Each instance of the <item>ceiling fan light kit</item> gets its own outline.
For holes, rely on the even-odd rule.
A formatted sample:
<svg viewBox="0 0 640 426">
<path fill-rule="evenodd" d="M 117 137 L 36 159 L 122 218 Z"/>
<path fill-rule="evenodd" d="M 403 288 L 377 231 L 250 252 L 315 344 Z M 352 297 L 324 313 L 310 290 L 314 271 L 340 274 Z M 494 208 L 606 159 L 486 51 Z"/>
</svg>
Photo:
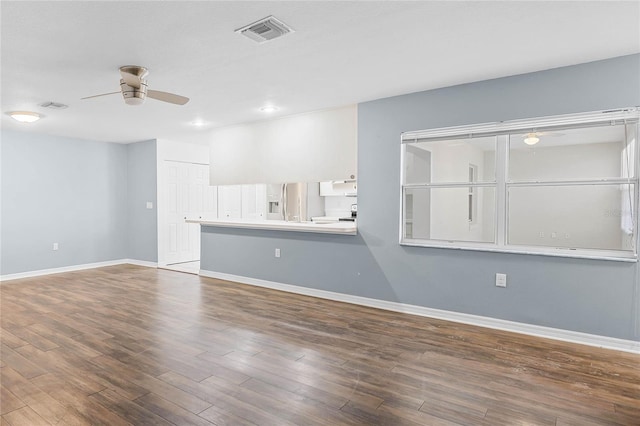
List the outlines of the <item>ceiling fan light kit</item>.
<svg viewBox="0 0 640 426">
<path fill-rule="evenodd" d="M 134 87 L 127 84 L 123 78 L 120 81 L 121 92 L 123 96 L 124 100 L 127 105 L 139 105 L 143 103 L 146 98 L 147 94 L 147 85 L 145 81 L 141 79 L 138 87 Z"/>
</svg>

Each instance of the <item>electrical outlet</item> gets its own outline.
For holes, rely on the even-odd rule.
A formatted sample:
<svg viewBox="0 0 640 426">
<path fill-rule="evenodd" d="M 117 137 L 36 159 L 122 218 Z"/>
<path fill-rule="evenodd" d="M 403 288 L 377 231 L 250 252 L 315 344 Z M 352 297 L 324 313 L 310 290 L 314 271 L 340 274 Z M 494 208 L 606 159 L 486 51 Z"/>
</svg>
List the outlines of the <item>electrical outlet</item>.
<svg viewBox="0 0 640 426">
<path fill-rule="evenodd" d="M 538 235 L 540 239 L 541 238 L 544 238 L 544 232 L 542 231 L 540 231 Z"/>
<path fill-rule="evenodd" d="M 274 254 L 276 258 L 280 258 L 281 256 L 281 252 L 279 248 L 275 248 L 275 252 Z"/>
<path fill-rule="evenodd" d="M 146 204 L 146 209 L 153 209 L 153 202 L 149 201 L 147 201 Z"/>
<path fill-rule="evenodd" d="M 506 288 L 507 284 L 507 275 L 502 273 L 496 273 L 495 284 L 497 287 L 501 287 Z"/>
<path fill-rule="evenodd" d="M 59 246 L 57 242 L 55 243 L 53 243 L 53 248 L 51 248 L 55 251 L 57 251 L 59 248 Z"/>
</svg>

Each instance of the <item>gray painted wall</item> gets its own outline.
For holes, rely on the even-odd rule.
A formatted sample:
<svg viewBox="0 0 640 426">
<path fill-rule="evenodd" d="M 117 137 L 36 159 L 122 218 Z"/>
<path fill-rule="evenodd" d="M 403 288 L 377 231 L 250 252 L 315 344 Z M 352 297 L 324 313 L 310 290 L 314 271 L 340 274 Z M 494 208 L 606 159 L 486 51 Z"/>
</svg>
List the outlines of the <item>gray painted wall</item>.
<svg viewBox="0 0 640 426">
<path fill-rule="evenodd" d="M 631 263 L 440 249 L 405 247 L 399 245 L 400 153 L 400 133 L 406 131 L 640 105 L 640 54 L 603 61 L 394 97 L 360 104 L 358 136 L 358 236 L 346 236 L 267 231 L 236 230 L 202 227 L 202 269 L 373 298 L 625 339 L 638 340 L 640 327 L 638 265 Z M 508 288 L 502 289 L 494 286 L 496 271 L 508 274 Z M 276 260 L 273 253 L 276 247 L 281 249 L 282 257 Z"/>
<path fill-rule="evenodd" d="M 156 140 L 126 145 L 66 138 L 40 134 L 3 131 L 0 144 L 1 158 L 0 275 L 4 275 L 129 258 L 154 262 L 157 260 L 156 158 Z M 153 201 L 153 210 L 146 209 L 146 201 Z M 59 244 L 59 250 L 52 251 L 54 241 Z"/>
<path fill-rule="evenodd" d="M 127 180 L 128 226 L 128 258 L 152 262 L 157 262 L 158 251 L 157 208 L 157 176 L 156 139 L 127 145 L 127 164 L 128 176 Z M 153 208 L 148 210 L 145 203 L 152 202 Z"/>
<path fill-rule="evenodd" d="M 126 258 L 127 248 L 126 236 L 127 228 L 127 147 L 123 145 L 65 138 L 39 134 L 2 131 L 1 183 L 2 211 L 1 234 L 2 256 L 0 260 L 1 275 Z M 53 242 L 59 243 L 59 251 L 52 251 Z"/>
</svg>

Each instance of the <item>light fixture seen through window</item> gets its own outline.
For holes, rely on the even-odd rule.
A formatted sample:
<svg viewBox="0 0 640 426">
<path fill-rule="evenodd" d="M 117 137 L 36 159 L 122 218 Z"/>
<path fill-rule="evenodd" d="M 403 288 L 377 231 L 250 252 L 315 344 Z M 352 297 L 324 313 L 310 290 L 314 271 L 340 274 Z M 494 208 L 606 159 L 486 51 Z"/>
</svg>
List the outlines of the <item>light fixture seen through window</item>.
<svg viewBox="0 0 640 426">
<path fill-rule="evenodd" d="M 43 117 L 41 115 L 35 112 L 25 111 L 12 111 L 7 114 L 19 122 L 28 123 L 34 122 L 38 120 Z"/>
<path fill-rule="evenodd" d="M 524 143 L 528 145 L 533 145 L 537 144 L 540 140 L 536 133 L 528 133 L 525 139 L 524 138 Z"/>
</svg>

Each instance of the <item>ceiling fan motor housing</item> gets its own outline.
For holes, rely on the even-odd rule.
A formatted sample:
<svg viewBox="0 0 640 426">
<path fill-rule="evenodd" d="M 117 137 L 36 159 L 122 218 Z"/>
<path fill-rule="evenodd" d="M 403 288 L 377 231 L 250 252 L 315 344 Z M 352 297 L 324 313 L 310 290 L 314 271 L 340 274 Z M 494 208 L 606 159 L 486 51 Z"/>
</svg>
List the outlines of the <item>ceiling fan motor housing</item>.
<svg viewBox="0 0 640 426">
<path fill-rule="evenodd" d="M 140 87 L 136 88 L 128 85 L 122 78 L 120 81 L 121 90 L 124 100 L 127 105 L 139 105 L 143 103 L 146 98 L 147 90 L 147 85 L 146 80 L 140 79 Z"/>
</svg>

